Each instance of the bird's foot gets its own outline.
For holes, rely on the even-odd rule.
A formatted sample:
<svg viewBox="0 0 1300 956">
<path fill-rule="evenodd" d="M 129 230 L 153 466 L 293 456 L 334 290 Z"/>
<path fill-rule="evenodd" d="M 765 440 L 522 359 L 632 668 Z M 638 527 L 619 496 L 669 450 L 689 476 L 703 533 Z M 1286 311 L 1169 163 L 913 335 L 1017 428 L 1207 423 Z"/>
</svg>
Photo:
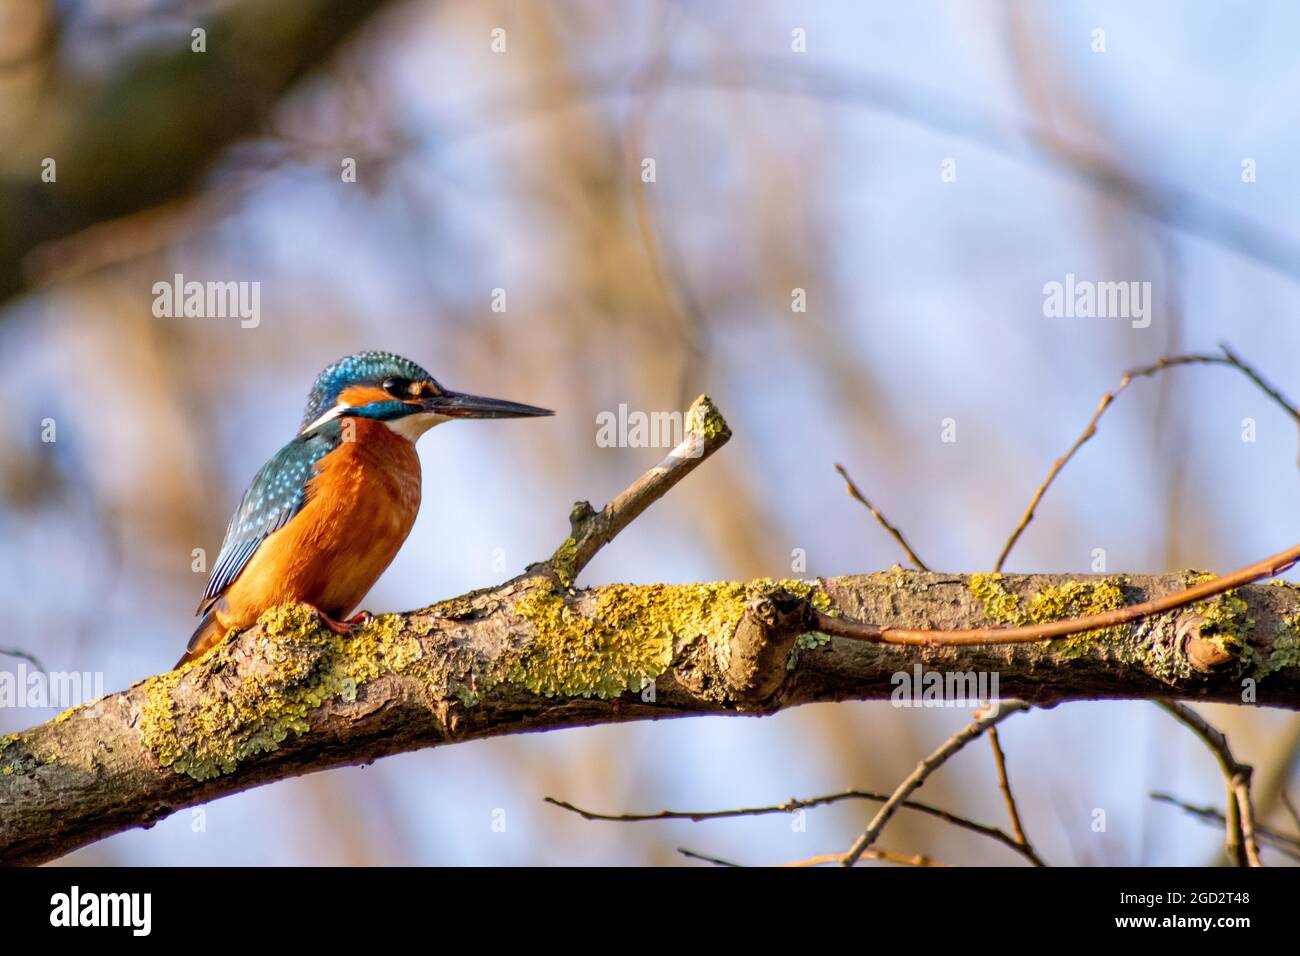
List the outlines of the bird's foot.
<svg viewBox="0 0 1300 956">
<path fill-rule="evenodd" d="M 367 611 L 360 612 L 346 621 L 340 621 L 333 618 L 319 608 L 313 606 L 324 625 L 333 633 L 344 636 L 348 635 L 357 627 L 368 623 L 373 620 L 373 615 Z"/>
</svg>

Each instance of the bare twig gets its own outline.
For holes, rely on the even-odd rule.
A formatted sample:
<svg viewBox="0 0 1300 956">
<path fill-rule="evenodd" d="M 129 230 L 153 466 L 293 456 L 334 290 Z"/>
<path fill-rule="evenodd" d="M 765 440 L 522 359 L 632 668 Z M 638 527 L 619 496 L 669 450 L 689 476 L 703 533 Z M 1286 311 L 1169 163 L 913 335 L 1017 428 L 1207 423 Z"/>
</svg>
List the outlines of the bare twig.
<svg viewBox="0 0 1300 956">
<path fill-rule="evenodd" d="M 1001 571 L 1010 553 L 1033 518 L 1041 499 L 1064 467 L 1087 441 L 1095 435 L 1098 421 L 1113 401 L 1137 378 L 1150 377 L 1170 368 L 1189 365 L 1220 365 L 1234 368 L 1245 375 L 1300 425 L 1300 410 L 1257 372 L 1238 358 L 1226 344 L 1220 344 L 1224 355 L 1202 354 L 1190 354 L 1162 357 L 1152 364 L 1131 369 L 1123 375 L 1119 386 L 1113 391 L 1105 394 L 1084 430 L 1065 454 L 1054 462 L 1046 477 L 1035 492 L 1017 526 L 1005 544 L 995 566 L 995 571 Z"/>
<path fill-rule="evenodd" d="M 668 820 L 687 820 L 691 822 L 786 813 L 832 804 L 846 800 L 861 800 L 883 803 L 890 799 L 890 794 L 861 790 L 848 790 L 809 798 L 793 798 L 780 804 L 746 808 L 736 808 L 714 811 L 674 811 L 666 810 L 644 814 L 602 814 L 580 808 L 570 803 L 551 797 L 544 797 L 545 802 L 578 815 L 587 820 L 613 822 L 646 822 Z M 999 828 L 979 823 L 929 804 L 905 799 L 901 806 L 936 818 L 958 827 L 993 839 L 1022 855 L 1037 867 L 1045 865 L 1027 844 L 1018 842 L 1016 838 Z"/>
<path fill-rule="evenodd" d="M 951 864 L 943 863 L 921 854 L 907 855 L 881 849 L 869 849 L 863 853 L 861 858 L 874 859 L 906 866 L 950 868 Z M 825 865 L 843 865 L 845 853 L 827 853 L 800 860 L 779 864 L 783 868 L 807 868 Z"/>
<path fill-rule="evenodd" d="M 946 867 L 950 864 L 940 863 L 920 854 L 912 855 L 905 855 L 886 850 L 873 849 L 864 852 L 861 858 L 881 860 L 901 865 L 925 867 Z M 780 864 L 776 866 L 801 868 L 832 864 L 842 864 L 846 854 L 822 854 L 809 858 Z M 710 863 L 716 866 L 743 868 L 743 864 L 680 847 L 676 851 L 688 858 Z"/>
<path fill-rule="evenodd" d="M 1055 460 L 1047 476 L 1036 490 L 1019 522 L 1004 546 L 995 564 L 995 571 L 1001 572 L 1007 558 L 1021 535 L 1033 518 L 1038 504 L 1059 473 L 1081 447 L 1095 435 L 1097 422 L 1118 394 L 1127 387 L 1128 382 L 1126 378 L 1118 389 L 1103 396 L 1096 410 L 1084 430 L 1065 454 Z"/>
<path fill-rule="evenodd" d="M 1289 795 L 1284 788 L 1280 793 L 1280 799 L 1291 818 L 1293 824 L 1296 828 L 1298 833 L 1300 833 L 1300 812 L 1298 812 L 1296 807 L 1291 800 Z"/>
<path fill-rule="evenodd" d="M 1225 736 L 1190 707 L 1172 700 L 1159 700 L 1157 704 L 1194 732 L 1210 749 L 1218 761 L 1224 776 L 1227 791 L 1225 833 L 1225 847 L 1229 860 L 1239 866 L 1261 867 L 1256 840 L 1256 827 L 1250 793 L 1251 767 L 1237 761 L 1230 750 Z"/>
<path fill-rule="evenodd" d="M 1025 833 L 1016 802 L 1010 787 L 1005 755 L 1001 746 L 997 728 L 991 725 L 988 730 L 988 734 L 998 772 L 999 786 L 1005 799 L 1015 838 L 1020 847 L 1027 851 L 1030 857 L 1036 859 Z"/>
<path fill-rule="evenodd" d="M 693 851 L 687 848 L 678 847 L 677 852 L 690 859 L 694 859 L 710 863 L 717 866 L 733 867 L 738 868 L 743 866 L 742 864 L 716 857 Z"/>
<path fill-rule="evenodd" d="M 1282 731 L 1271 735 L 1269 747 L 1272 752 L 1260 761 L 1264 766 L 1256 768 L 1256 772 L 1252 778 L 1252 795 L 1257 817 L 1261 820 L 1268 818 L 1278 803 L 1288 782 L 1292 777 L 1300 757 L 1300 717 L 1292 717 Z M 1296 827 L 1300 831 L 1300 820 Z"/>
<path fill-rule="evenodd" d="M 863 852 L 871 846 L 891 817 L 913 791 L 920 787 L 931 774 L 968 743 L 982 734 L 989 728 L 1017 713 L 1028 710 L 1030 705 L 1024 701 L 1009 700 L 999 702 L 996 707 L 976 719 L 952 736 L 937 749 L 919 763 L 915 769 L 898 787 L 888 801 L 881 807 L 864 832 L 845 855 L 841 865 L 853 866 Z"/>
<path fill-rule="evenodd" d="M 922 571 L 931 570 L 914 551 L 901 532 L 889 522 L 887 518 L 866 499 L 842 465 L 837 463 L 834 467 L 845 482 L 848 494 L 867 508 L 871 515 L 902 548 L 912 563 Z"/>
<path fill-rule="evenodd" d="M 25 660 L 41 671 L 45 671 L 44 667 L 38 658 L 26 651 L 14 648 L 0 648 L 0 655 L 18 658 Z"/>
<path fill-rule="evenodd" d="M 564 584 L 570 584 L 599 551 L 642 513 L 730 439 L 730 428 L 707 395 L 700 395 L 685 415 L 685 436 L 682 442 L 655 466 L 646 472 L 597 513 L 587 501 L 576 502 L 570 516 L 572 534 L 547 563 Z"/>
<path fill-rule="evenodd" d="M 1151 792 L 1150 797 L 1155 801 L 1170 804 L 1205 822 L 1222 827 L 1228 822 L 1224 814 L 1213 807 L 1193 805 L 1170 794 L 1161 792 Z M 1289 858 L 1300 861 L 1300 837 L 1292 836 L 1264 826 L 1257 826 L 1255 831 L 1260 843 L 1278 851 Z"/>
</svg>

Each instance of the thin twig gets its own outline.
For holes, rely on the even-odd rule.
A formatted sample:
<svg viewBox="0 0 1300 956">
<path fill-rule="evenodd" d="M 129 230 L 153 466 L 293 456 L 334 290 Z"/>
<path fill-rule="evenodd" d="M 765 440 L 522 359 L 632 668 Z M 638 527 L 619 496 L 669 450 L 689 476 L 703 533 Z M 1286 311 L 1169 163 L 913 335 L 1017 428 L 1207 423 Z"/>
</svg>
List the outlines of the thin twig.
<svg viewBox="0 0 1300 956">
<path fill-rule="evenodd" d="M 667 810 L 643 814 L 603 814 L 587 810 L 549 796 L 544 798 L 545 802 L 578 815 L 587 820 L 613 822 L 646 822 L 668 820 L 687 820 L 692 822 L 792 812 L 832 804 L 846 800 L 861 800 L 883 803 L 890 799 L 890 794 L 854 789 L 808 798 L 793 798 L 780 804 L 746 808 L 736 808 L 714 811 L 673 811 Z M 931 816 L 953 825 L 993 839 L 1022 855 L 1036 866 L 1045 866 L 1027 843 L 1018 843 L 1015 837 L 999 828 L 983 824 L 920 801 L 904 800 L 902 806 Z"/>
<path fill-rule="evenodd" d="M 1004 751 L 1001 746 L 997 728 L 991 725 L 988 730 L 988 734 L 993 752 L 998 774 L 999 786 L 1004 796 L 1012 826 L 1013 833 L 1018 844 L 1033 854 L 1022 824 L 1016 801 L 1011 790 Z"/>
<path fill-rule="evenodd" d="M 1294 826 L 1296 827 L 1298 833 L 1300 833 L 1300 813 L 1292 802 L 1287 792 L 1284 788 L 1280 793 L 1280 799 L 1291 818 Z"/>
<path fill-rule="evenodd" d="M 814 629 L 828 635 L 875 643 L 917 646 L 948 646 L 1012 644 L 1059 638 L 1087 631 L 1112 627 L 1130 623 L 1146 617 L 1170 611 L 1283 572 L 1300 560 L 1300 544 L 1224 576 L 1209 579 L 1186 589 L 1143 602 L 1091 615 L 1040 624 L 1012 627 L 988 627 L 944 630 L 897 628 L 856 621 L 815 610 L 812 614 Z"/>
<path fill-rule="evenodd" d="M 1172 805 L 1205 822 L 1222 827 L 1228 823 L 1225 815 L 1213 807 L 1193 805 L 1167 793 L 1153 791 L 1149 796 L 1154 800 Z M 1300 861 L 1300 837 L 1292 836 L 1264 826 L 1257 826 L 1255 831 L 1260 843 L 1278 851 L 1289 858 Z"/>
<path fill-rule="evenodd" d="M 906 866 L 947 868 L 953 865 L 940 862 L 921 854 L 907 855 L 881 849 L 869 849 L 862 854 L 862 858 L 875 859 Z M 832 864 L 843 865 L 845 853 L 827 853 L 800 860 L 779 864 L 783 868 L 806 868 Z"/>
<path fill-rule="evenodd" d="M 902 865 L 924 867 L 947 867 L 951 864 L 941 863 L 923 855 L 905 855 L 886 850 L 875 849 L 864 851 L 862 858 L 881 860 Z M 792 867 L 796 868 L 813 867 L 830 864 L 843 864 L 845 854 L 823 854 L 808 858 L 776 865 L 782 868 Z M 710 863 L 716 866 L 739 868 L 746 865 L 722 858 L 679 847 L 676 851 L 688 858 Z"/>
<path fill-rule="evenodd" d="M 597 514 L 586 501 L 576 502 L 570 516 L 571 535 L 547 563 L 564 584 L 569 584 L 600 550 L 649 507 L 727 442 L 733 433 L 708 395 L 700 395 L 685 414 L 685 436 L 677 447 L 612 500 Z"/>
<path fill-rule="evenodd" d="M 1228 363 L 1240 371 L 1253 381 L 1255 385 L 1292 417 L 1295 422 L 1300 426 L 1300 407 L 1286 398 L 1278 389 L 1270 384 L 1253 368 L 1240 360 L 1225 342 L 1220 342 L 1219 347 Z"/>
<path fill-rule="evenodd" d="M 1123 374 L 1119 387 L 1105 394 L 1084 430 L 1065 454 L 1054 462 L 1046 477 L 1035 492 L 1018 524 L 1005 544 L 993 570 L 1000 572 L 1010 553 L 1033 518 L 1037 507 L 1046 492 L 1064 467 L 1087 441 L 1095 435 L 1098 421 L 1113 401 L 1137 378 L 1150 377 L 1170 368 L 1189 365 L 1220 365 L 1234 368 L 1243 373 L 1300 425 L 1300 410 L 1271 385 L 1254 369 L 1240 360 L 1225 344 L 1219 344 L 1224 355 L 1202 354 L 1190 354 L 1162 357 L 1152 364 L 1131 369 Z"/>
<path fill-rule="evenodd" d="M 37 657 L 26 651 L 14 648 L 0 648 L 0 655 L 13 657 L 22 659 L 27 661 L 39 670 L 44 671 L 44 667 Z"/>
<path fill-rule="evenodd" d="M 1250 794 L 1251 767 L 1236 761 L 1223 734 L 1190 707 L 1173 700 L 1158 700 L 1157 704 L 1190 729 L 1205 743 L 1218 760 L 1225 779 L 1227 794 L 1225 809 L 1225 847 L 1229 860 L 1239 866 L 1261 867 L 1256 840 L 1256 828 Z"/>
<path fill-rule="evenodd" d="M 1016 527 L 1002 549 L 994 568 L 995 572 L 1001 572 L 1007 558 L 1021 535 L 1035 515 L 1035 511 L 1043 496 L 1063 468 L 1083 445 L 1095 435 L 1097 422 L 1118 394 L 1126 388 L 1128 383 L 1127 379 L 1113 393 L 1109 392 L 1103 396 L 1096 410 L 1084 430 L 1065 454 L 1055 460 L 1047 476 L 1037 489 Z"/>
<path fill-rule="evenodd" d="M 989 728 L 1015 714 L 1029 709 L 1029 703 L 1017 700 L 1006 700 L 998 703 L 994 709 L 977 718 L 964 728 L 953 735 L 937 749 L 918 764 L 914 771 L 900 784 L 888 801 L 881 807 L 864 832 L 845 855 L 842 865 L 853 866 L 863 852 L 871 846 L 891 817 L 913 791 L 920 787 L 931 774 L 968 743 L 982 734 Z"/>
<path fill-rule="evenodd" d="M 930 569 L 915 552 L 900 531 L 888 521 L 886 517 L 866 499 L 842 465 L 837 463 L 834 467 L 846 483 L 848 494 L 867 508 L 872 516 L 903 549 L 912 563 L 922 571 L 929 571 Z"/>
<path fill-rule="evenodd" d="M 677 852 L 688 858 L 707 862 L 718 866 L 733 867 L 742 867 L 742 864 L 690 850 L 689 848 L 678 847 Z"/>
</svg>

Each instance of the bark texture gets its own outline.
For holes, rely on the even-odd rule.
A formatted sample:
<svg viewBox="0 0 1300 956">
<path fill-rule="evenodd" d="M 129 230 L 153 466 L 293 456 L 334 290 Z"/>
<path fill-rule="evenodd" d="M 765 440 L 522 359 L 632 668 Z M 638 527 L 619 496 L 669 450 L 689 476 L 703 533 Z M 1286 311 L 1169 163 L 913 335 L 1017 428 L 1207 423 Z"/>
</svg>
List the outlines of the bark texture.
<svg viewBox="0 0 1300 956">
<path fill-rule="evenodd" d="M 946 686 L 1046 705 L 1078 699 L 1168 697 L 1300 708 L 1300 591 L 1288 585 L 1249 586 L 1195 606 L 1125 626 L 1054 641 L 1000 646 L 911 648 L 832 638 L 809 630 L 816 611 L 897 626 L 953 628 L 1069 618 L 1183 589 L 1195 573 L 1154 576 L 969 575 L 892 571 L 823 580 L 731 582 L 685 585 L 614 585 L 574 590 L 547 562 L 502 585 L 406 614 L 382 616 L 348 636 L 334 635 L 307 608 L 288 606 L 267 613 L 257 627 L 228 639 L 199 661 L 75 709 L 31 730 L 0 738 L 0 862 L 38 864 L 117 831 L 150 824 L 178 810 L 257 785 L 329 767 L 367 763 L 389 754 L 508 733 L 697 714 L 766 714 L 807 702 L 891 698 L 916 669 L 942 673 Z"/>
</svg>

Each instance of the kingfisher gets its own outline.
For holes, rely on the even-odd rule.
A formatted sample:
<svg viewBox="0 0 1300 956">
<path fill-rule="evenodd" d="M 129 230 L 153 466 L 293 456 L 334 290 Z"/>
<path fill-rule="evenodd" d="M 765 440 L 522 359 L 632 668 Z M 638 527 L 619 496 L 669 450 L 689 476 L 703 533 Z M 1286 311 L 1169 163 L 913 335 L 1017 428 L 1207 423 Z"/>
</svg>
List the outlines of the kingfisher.
<svg viewBox="0 0 1300 956">
<path fill-rule="evenodd" d="M 367 351 L 344 357 L 321 371 L 310 391 L 299 433 L 264 465 L 251 482 L 230 522 L 197 613 L 202 617 L 177 667 L 202 655 L 232 629 L 241 630 L 254 624 L 265 610 L 290 601 L 311 605 L 330 629 L 341 634 L 370 617 L 366 611 L 348 618 L 401 548 L 415 521 L 421 498 L 421 467 L 414 443 L 436 424 L 459 418 L 515 418 L 553 415 L 552 410 L 446 390 L 416 363 L 389 352 Z"/>
</svg>

